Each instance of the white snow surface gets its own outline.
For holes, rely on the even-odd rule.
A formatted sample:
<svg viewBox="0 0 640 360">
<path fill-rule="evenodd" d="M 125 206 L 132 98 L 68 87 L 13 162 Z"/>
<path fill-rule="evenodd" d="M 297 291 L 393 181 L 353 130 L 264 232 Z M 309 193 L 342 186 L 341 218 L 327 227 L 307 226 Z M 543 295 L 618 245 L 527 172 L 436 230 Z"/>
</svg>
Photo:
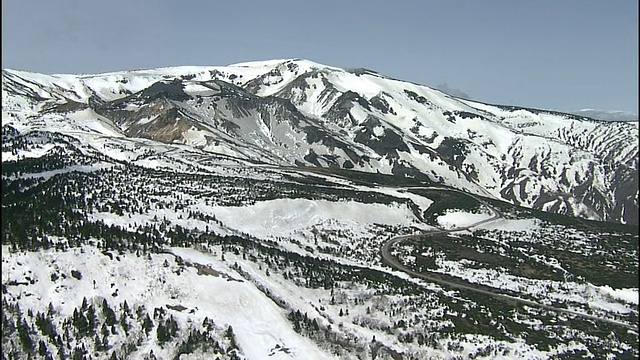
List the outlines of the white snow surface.
<svg viewBox="0 0 640 360">
<path fill-rule="evenodd" d="M 618 289 L 614 289 L 609 286 L 605 285 L 606 286 L 600 286 L 599 289 L 601 292 L 607 294 L 612 297 L 616 299 L 622 300 L 629 303 L 638 305 L 639 301 L 639 289 L 635 288 Z"/>
<path fill-rule="evenodd" d="M 441 156 L 433 159 L 409 144 L 409 152 L 401 151 L 398 157 L 425 174 L 433 175 L 450 186 L 501 199 L 503 191 L 513 187 L 512 199 L 524 206 L 537 206 L 549 210 L 562 201 L 560 208 L 591 219 L 600 219 L 602 213 L 596 213 L 577 198 L 570 197 L 563 200 L 554 197 L 544 205 L 535 203 L 543 195 L 572 193 L 592 177 L 593 189 L 615 200 L 615 194 L 610 191 L 612 180 L 604 167 L 597 165 L 599 157 L 609 158 L 612 166 L 637 167 L 637 128 L 630 130 L 629 124 L 604 124 L 593 121 L 578 121 L 562 114 L 526 109 L 515 110 L 454 97 L 428 87 L 369 73 L 360 74 L 302 59 L 277 59 L 264 61 L 252 61 L 224 66 L 185 66 L 134 70 L 88 75 L 48 75 L 7 69 L 3 74 L 10 90 L 14 90 L 17 96 L 3 96 L 3 124 L 12 122 L 4 112 L 12 112 L 11 116 L 29 113 L 38 115 L 39 108 L 19 95 L 31 91 L 46 99 L 61 103 L 69 99 L 86 104 L 90 95 L 95 94 L 105 100 L 114 100 L 139 91 L 158 81 L 187 77 L 185 90 L 190 93 L 211 94 L 211 90 L 197 83 L 216 79 L 242 86 L 259 79 L 261 84 L 254 90 L 258 96 L 289 96 L 296 107 L 308 116 L 322 120 L 328 110 L 342 94 L 350 90 L 369 102 L 374 96 L 385 100 L 394 111 L 384 114 L 377 108 L 368 109 L 356 103 L 349 109 L 349 115 L 357 124 L 372 115 L 380 120 L 381 125 L 373 128 L 373 136 L 382 136 L 387 130 L 398 131 L 406 141 L 436 150 L 446 137 L 468 141 L 470 151 L 461 165 L 478 176 L 474 182 L 462 176 L 460 170 L 445 163 Z M 251 135 L 250 143 L 264 149 L 274 156 L 271 161 L 289 164 L 312 148 L 317 154 L 337 155 L 344 159 L 345 155 L 319 145 L 299 147 L 299 154 L 285 156 L 275 144 L 284 139 L 288 131 Z M 206 137 L 217 138 L 218 133 L 201 132 L 191 129 L 184 134 L 185 143 L 216 153 L 254 159 L 263 156 L 245 146 L 236 147 L 224 141 L 209 141 Z M 361 150 L 371 160 L 359 166 L 358 170 L 391 173 L 394 163 L 364 145 Z M 117 129 L 82 120 L 93 117 L 96 123 L 105 121 L 90 112 L 83 112 L 74 123 L 74 127 L 111 136 L 119 136 Z M 306 72 L 315 71 L 314 76 L 303 78 L 306 85 L 294 86 L 289 94 L 282 93 Z M 356 128 L 324 122 L 326 126 L 352 134 Z M 524 168 L 518 179 L 503 178 L 513 168 Z M 467 112 L 465 116 L 455 116 L 453 121 L 447 118 L 453 112 Z M 58 119 L 55 125 L 59 128 L 67 119 Z M 304 141 L 293 141 L 299 146 Z"/>
<path fill-rule="evenodd" d="M 447 211 L 445 214 L 437 217 L 437 222 L 445 229 L 450 229 L 463 227 L 472 225 L 484 220 L 491 218 L 491 214 L 483 213 L 478 214 L 461 211 Z"/>
<path fill-rule="evenodd" d="M 281 236 L 292 233 L 296 230 L 304 229 L 331 219 L 338 220 L 347 226 L 357 224 L 411 224 L 415 218 L 409 209 L 404 205 L 365 204 L 353 201 L 334 202 L 323 200 L 293 199 L 277 199 L 260 202 L 249 206 L 239 207 L 216 207 L 212 209 L 217 218 L 231 228 L 260 237 L 266 237 Z"/>
<path fill-rule="evenodd" d="M 182 312 L 171 310 L 183 329 L 187 324 L 187 317 L 200 324 L 207 317 L 223 328 L 232 325 L 240 350 L 249 359 L 336 359 L 325 352 L 309 339 L 295 332 L 284 311 L 251 283 L 246 281 L 225 262 L 209 254 L 205 254 L 192 249 L 174 248 L 170 250 L 188 262 L 205 265 L 222 275 L 199 275 L 196 268 L 188 267 L 178 275 L 172 254 L 154 254 L 151 261 L 140 261 L 135 254 L 127 253 L 119 256 L 119 260 L 112 260 L 94 247 L 87 246 L 67 252 L 45 251 L 9 254 L 8 246 L 3 246 L 3 263 L 2 282 L 19 279 L 28 273 L 38 284 L 27 287 L 32 296 L 24 297 L 23 308 L 45 309 L 50 301 L 63 316 L 71 316 L 74 308 L 79 307 L 84 296 L 90 301 L 108 297 L 110 302 L 126 302 L 130 305 L 144 304 L 147 309 L 180 305 L 189 309 Z M 162 357 L 170 355 L 169 349 L 163 349 L 152 341 L 146 343 L 132 358 L 140 359 L 150 350 Z M 80 271 L 83 279 L 77 280 L 71 276 L 52 282 L 50 275 L 58 270 L 66 274 L 72 270 Z M 277 345 L 288 348 L 291 352 L 272 351 Z M 109 296 L 115 289 L 119 289 L 117 297 Z M 163 266 L 165 259 L 172 265 L 168 267 Z"/>
<path fill-rule="evenodd" d="M 534 218 L 528 219 L 504 219 L 500 218 L 493 221 L 482 224 L 476 228 L 491 230 L 514 231 L 530 231 L 535 229 L 540 226 L 540 221 Z"/>
<path fill-rule="evenodd" d="M 455 98 L 426 87 L 369 74 L 359 75 L 298 58 L 240 63 L 227 66 L 191 66 L 128 71 L 93 75 L 48 75 L 9 70 L 8 77 L 42 97 L 54 101 L 68 98 L 84 103 L 93 92 L 107 101 L 122 98 L 126 92 L 137 92 L 157 81 L 183 76 L 193 76 L 194 82 L 219 78 L 239 85 L 263 76 L 264 82 L 257 95 L 271 95 L 283 90 L 298 74 L 285 69 L 294 62 L 300 72 L 321 69 L 338 91 L 319 101 L 323 90 L 321 78 L 313 78 L 314 90 L 307 89 L 306 98 L 319 100 L 296 105 L 308 115 L 320 117 L 343 91 L 355 91 L 366 100 L 378 95 L 388 101 L 398 114 L 383 116 L 382 125 L 372 128 L 376 138 L 395 127 L 406 131 L 402 136 L 433 137 L 425 146 L 435 150 L 446 137 L 475 139 L 477 146 L 465 160 L 465 165 L 480 164 L 477 184 L 466 180 L 439 159 L 434 161 L 410 146 L 410 151 L 398 155 L 425 173 L 433 173 L 453 186 L 498 197 L 508 183 L 500 182 L 500 172 L 509 166 L 526 169 L 518 179 L 512 179 L 516 200 L 526 206 L 533 204 L 541 190 L 568 194 L 585 180 L 594 164 L 587 152 L 608 156 L 619 135 L 591 122 L 580 122 L 558 115 L 533 113 L 528 110 L 509 111 L 499 107 Z M 219 277 L 197 275 L 192 267 L 179 276 L 157 265 L 172 255 L 154 255 L 154 260 L 141 267 L 134 255 L 124 254 L 119 262 L 109 261 L 94 248 L 86 246 L 83 253 L 38 252 L 3 255 L 3 262 L 10 270 L 2 272 L 3 284 L 21 271 L 32 271 L 39 280 L 33 291 L 35 296 L 23 297 L 26 303 L 43 309 L 51 298 L 62 304 L 59 311 L 68 315 L 85 294 L 110 294 L 106 284 L 115 279 L 121 292 L 118 298 L 153 306 L 179 303 L 195 311 L 196 317 L 210 316 L 219 325 L 234 325 L 243 354 L 250 358 L 332 358 L 314 344 L 293 331 L 282 310 L 249 282 L 228 281 Z M 404 204 L 368 204 L 351 201 L 334 202 L 322 200 L 276 199 L 239 207 L 196 205 L 202 213 L 213 215 L 227 227 L 213 230 L 222 235 L 238 231 L 264 238 L 281 236 L 298 237 L 294 232 L 330 221 L 355 231 L 369 224 L 424 226 Z M 161 148 L 166 145 L 138 139 L 136 144 L 121 141 L 123 134 L 113 123 L 88 109 L 65 114 L 40 114 L 38 106 L 21 96 L 6 97 L 4 84 L 2 124 L 12 124 L 18 129 L 39 129 L 72 135 L 99 152 L 115 159 L 129 161 L 138 158 L 139 145 Z M 464 262 L 440 261 L 441 270 L 468 280 L 536 296 L 544 296 L 551 286 L 554 301 L 573 301 L 612 312 L 629 313 L 631 303 L 638 307 L 638 289 L 614 289 L 610 287 L 534 280 L 526 282 L 498 271 L 475 270 L 466 268 Z M 174 223 L 190 228 L 206 229 L 205 221 L 183 218 L 184 211 L 157 211 L 127 219 L 110 213 L 94 213 L 89 217 L 111 223 L 134 225 L 151 221 L 153 215 L 164 215 Z M 192 250 L 173 248 L 173 252 L 190 261 L 206 264 L 231 278 L 240 279 L 239 274 L 220 259 Z M 462 211 L 451 211 L 437 218 L 438 224 L 447 229 L 469 226 L 492 217 L 489 213 L 474 214 Z M 215 143 L 207 144 L 206 133 L 192 128 L 183 135 L 187 143 L 219 153 L 240 156 L 246 150 Z M 541 224 L 536 220 L 498 220 L 477 226 L 482 229 L 512 231 L 534 230 Z M 86 279 L 96 279 L 100 285 L 97 292 L 88 283 L 71 278 L 52 283 L 48 276 L 56 266 L 67 271 L 72 267 L 81 270 Z M 424 211 L 433 202 L 427 198 L 397 189 L 382 188 L 368 190 L 410 199 Z M 42 156 L 52 149 L 46 144 L 29 151 L 2 152 L 5 160 Z M 391 173 L 392 164 L 388 158 L 371 152 L 372 161 L 363 170 Z M 455 127 L 442 115 L 442 110 L 481 113 L 487 115 L 488 121 L 475 117 L 458 117 Z M 594 186 L 606 194 L 608 190 L 607 169 L 594 168 Z M 137 164 L 155 168 L 180 166 L 161 158 L 138 159 Z M 637 147 L 627 146 L 626 151 L 614 152 L 616 165 L 638 157 Z M 379 112 L 354 105 L 349 114 L 359 122 L 371 115 L 382 116 Z M 563 204 L 596 219 L 584 205 L 570 198 Z M 192 93 L 210 94 L 212 90 L 190 83 L 185 90 Z M 270 351 L 277 344 L 292 349 L 291 357 L 279 351 L 272 356 Z M 425 103 L 410 98 L 406 89 L 429 100 Z M 273 143 L 274 128 L 260 128 Z M 54 176 L 57 170 L 28 175 L 42 177 Z M 556 183 L 561 174 L 566 174 L 567 186 Z M 64 170 L 91 171 L 95 167 L 87 166 Z M 637 121 L 629 136 L 637 138 Z M 617 136 L 592 137 L 594 132 Z M 554 259 L 539 258 L 552 266 Z M 534 158 L 538 164 L 529 169 L 529 164 Z M 273 70 L 281 71 L 279 75 L 267 75 Z M 407 129 L 420 125 L 414 134 Z M 544 159 L 558 160 L 550 166 Z M 550 201 L 543 209 L 555 205 Z"/>
</svg>

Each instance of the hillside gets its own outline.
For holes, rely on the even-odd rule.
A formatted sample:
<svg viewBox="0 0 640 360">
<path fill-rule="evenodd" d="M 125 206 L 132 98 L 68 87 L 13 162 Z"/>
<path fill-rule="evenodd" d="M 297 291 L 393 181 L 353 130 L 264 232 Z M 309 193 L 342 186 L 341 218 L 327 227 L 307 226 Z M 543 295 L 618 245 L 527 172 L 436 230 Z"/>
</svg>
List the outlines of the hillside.
<svg viewBox="0 0 640 360">
<path fill-rule="evenodd" d="M 604 122 L 548 111 L 491 105 L 459 99 L 421 85 L 391 79 L 366 69 L 341 69 L 296 59 L 246 63 L 222 67 L 185 67 L 129 71 L 94 75 L 49 75 L 3 70 L 2 105 L 2 332 L 3 358 L 184 359 L 378 359 L 525 358 L 532 359 L 638 357 L 638 332 L 637 123 Z"/>
<path fill-rule="evenodd" d="M 184 67 L 141 70 L 95 75 L 46 75 L 3 70 L 3 117 L 10 116 L 13 126 L 30 128 L 32 116 L 38 117 L 44 126 L 118 138 L 149 139 L 164 143 L 189 145 L 208 153 L 221 154 L 248 161 L 287 166 L 299 165 L 351 169 L 410 177 L 427 180 L 527 207 L 590 219 L 638 224 L 638 122 L 605 122 L 553 111 L 484 104 L 454 97 L 428 87 L 388 78 L 366 69 L 340 69 L 298 59 L 237 64 L 224 67 Z"/>
</svg>

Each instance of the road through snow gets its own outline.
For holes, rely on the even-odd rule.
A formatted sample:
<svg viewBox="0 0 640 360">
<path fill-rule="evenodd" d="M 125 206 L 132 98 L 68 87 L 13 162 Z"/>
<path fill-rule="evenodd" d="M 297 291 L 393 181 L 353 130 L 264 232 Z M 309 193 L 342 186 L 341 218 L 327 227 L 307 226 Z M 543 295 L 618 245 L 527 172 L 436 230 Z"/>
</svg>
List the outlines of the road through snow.
<svg viewBox="0 0 640 360">
<path fill-rule="evenodd" d="M 414 277 L 459 289 L 472 291 L 493 297 L 499 299 L 558 312 L 571 314 L 575 316 L 591 320 L 609 323 L 615 325 L 638 331 L 638 327 L 625 323 L 578 312 L 504 294 L 498 293 L 497 290 L 488 286 L 469 283 L 462 279 L 453 281 L 447 279 L 448 276 L 443 274 L 426 272 L 417 272 L 406 266 L 396 257 L 392 254 L 391 250 L 395 245 L 426 238 L 428 236 L 440 233 L 450 233 L 465 230 L 502 218 L 502 214 L 480 198 L 468 193 L 453 189 L 433 187 L 411 187 L 403 190 L 417 189 L 430 190 L 453 191 L 461 193 L 471 197 L 478 201 L 487 207 L 493 214 L 492 216 L 469 225 L 448 229 L 423 230 L 421 234 L 403 235 L 392 238 L 385 242 L 381 248 L 381 255 L 384 262 L 393 268 Z"/>
</svg>

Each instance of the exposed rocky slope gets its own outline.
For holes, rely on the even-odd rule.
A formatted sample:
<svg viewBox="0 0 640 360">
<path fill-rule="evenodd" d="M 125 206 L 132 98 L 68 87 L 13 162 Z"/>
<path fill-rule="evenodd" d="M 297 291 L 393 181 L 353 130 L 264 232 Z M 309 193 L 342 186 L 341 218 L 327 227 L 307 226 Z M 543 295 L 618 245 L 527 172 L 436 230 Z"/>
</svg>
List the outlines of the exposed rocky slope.
<svg viewBox="0 0 640 360">
<path fill-rule="evenodd" d="M 638 122 L 604 122 L 569 114 L 508 106 L 490 105 L 454 97 L 428 87 L 388 78 L 366 69 L 340 69 L 298 59 L 247 63 L 221 67 L 182 67 L 131 71 L 94 75 L 44 75 L 3 69 L 3 122 L 34 129 L 45 127 L 62 132 L 85 130 L 111 137 L 144 138 L 171 144 L 182 144 L 248 161 L 279 165 L 304 165 L 341 168 L 408 176 L 441 183 L 528 207 L 586 218 L 634 224 L 638 222 Z"/>
</svg>

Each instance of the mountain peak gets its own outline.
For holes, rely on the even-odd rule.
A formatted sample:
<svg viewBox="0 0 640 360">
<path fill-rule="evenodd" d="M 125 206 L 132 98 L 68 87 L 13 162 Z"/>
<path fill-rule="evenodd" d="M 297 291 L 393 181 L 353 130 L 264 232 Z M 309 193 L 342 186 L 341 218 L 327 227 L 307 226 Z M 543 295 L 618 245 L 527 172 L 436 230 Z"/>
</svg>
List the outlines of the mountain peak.
<svg viewBox="0 0 640 360">
<path fill-rule="evenodd" d="M 8 70 L 2 72 L 2 265 L 3 354 L 8 358 L 124 358 L 144 359 L 205 358 L 236 359 L 511 358 L 638 357 L 638 123 L 604 122 L 554 111 L 479 103 L 410 82 L 391 79 L 362 68 L 338 69 L 296 58 L 227 66 L 173 67 L 88 75 L 47 75 Z"/>
<path fill-rule="evenodd" d="M 46 75 L 11 70 L 3 71 L 3 111 L 14 115 L 3 120 L 33 127 L 32 118 L 50 119 L 41 111 L 56 112 L 71 119 L 80 108 L 93 111 L 92 123 L 104 123 L 99 127 L 111 135 L 114 126 L 127 136 L 188 145 L 209 152 L 234 156 L 245 161 L 258 161 L 281 165 L 298 165 L 345 168 L 421 178 L 529 207 L 590 218 L 635 223 L 638 205 L 635 201 L 638 128 L 628 124 L 603 124 L 560 112 L 487 104 L 454 97 L 428 87 L 385 77 L 366 69 L 345 69 L 323 65 L 307 60 L 296 58 L 245 62 L 227 66 L 187 66 L 137 70 L 91 75 Z M 82 122 L 74 122 L 74 128 L 86 129 Z M 34 102 L 47 105 L 26 106 Z"/>
</svg>

